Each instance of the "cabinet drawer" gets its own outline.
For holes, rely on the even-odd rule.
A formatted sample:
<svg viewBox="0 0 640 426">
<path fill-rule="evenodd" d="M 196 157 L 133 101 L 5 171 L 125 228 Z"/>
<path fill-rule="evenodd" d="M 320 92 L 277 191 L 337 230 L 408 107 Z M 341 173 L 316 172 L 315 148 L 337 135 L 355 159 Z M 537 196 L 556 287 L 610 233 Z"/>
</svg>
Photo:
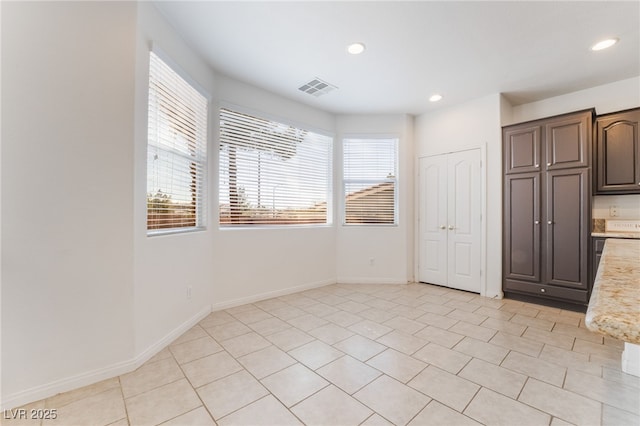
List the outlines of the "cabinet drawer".
<svg viewBox="0 0 640 426">
<path fill-rule="evenodd" d="M 574 302 L 587 303 L 588 301 L 588 292 L 584 290 L 573 289 L 547 285 L 510 280 L 506 279 L 504 285 L 504 291 L 510 292 L 509 291 L 542 297 L 556 299 L 561 299 Z"/>
</svg>

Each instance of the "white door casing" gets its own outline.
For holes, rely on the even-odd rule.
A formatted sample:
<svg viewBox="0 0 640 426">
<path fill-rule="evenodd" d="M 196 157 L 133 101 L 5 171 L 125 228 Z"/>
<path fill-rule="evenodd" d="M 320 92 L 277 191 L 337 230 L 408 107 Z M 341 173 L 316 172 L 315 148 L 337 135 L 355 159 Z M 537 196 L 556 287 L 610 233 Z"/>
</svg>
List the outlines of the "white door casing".
<svg viewBox="0 0 640 426">
<path fill-rule="evenodd" d="M 421 281 L 479 293 L 481 292 L 481 192 L 480 149 L 476 149 L 420 159 L 420 233 L 419 280 Z"/>
</svg>

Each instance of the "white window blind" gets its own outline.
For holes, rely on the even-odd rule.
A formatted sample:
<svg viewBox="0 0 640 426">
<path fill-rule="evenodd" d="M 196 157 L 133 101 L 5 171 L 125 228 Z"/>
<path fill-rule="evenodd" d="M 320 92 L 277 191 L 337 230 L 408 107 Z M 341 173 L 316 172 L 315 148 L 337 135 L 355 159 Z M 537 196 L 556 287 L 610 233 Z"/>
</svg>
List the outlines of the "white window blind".
<svg viewBox="0 0 640 426">
<path fill-rule="evenodd" d="M 325 224 L 330 221 L 328 203 L 330 196 L 332 176 L 332 138 L 303 129 L 227 109 L 220 109 L 220 151 L 219 188 L 220 204 L 219 218 L 221 226 Z"/>
<path fill-rule="evenodd" d="M 398 140 L 391 138 L 378 138 L 374 139 L 343 139 L 343 161 L 344 224 L 397 224 L 397 150 Z"/>
<path fill-rule="evenodd" d="M 205 227 L 205 204 L 204 200 L 207 164 L 206 146 L 207 142 L 207 99 L 180 76 L 155 54 L 151 51 L 150 58 L 148 119 L 147 176 L 147 229 L 149 234 L 171 230 L 184 230 Z"/>
</svg>

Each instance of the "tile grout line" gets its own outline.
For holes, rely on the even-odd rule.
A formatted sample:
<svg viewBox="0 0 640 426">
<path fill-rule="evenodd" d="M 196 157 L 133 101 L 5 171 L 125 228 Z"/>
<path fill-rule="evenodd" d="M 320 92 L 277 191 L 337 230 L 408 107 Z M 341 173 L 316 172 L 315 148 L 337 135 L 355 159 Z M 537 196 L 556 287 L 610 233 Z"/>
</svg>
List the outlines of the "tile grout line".
<svg viewBox="0 0 640 426">
<path fill-rule="evenodd" d="M 240 335 L 218 341 L 208 330 L 198 323 L 193 328 L 197 327 L 205 332 L 205 336 L 197 337 L 178 344 L 186 344 L 207 337 L 211 339 L 222 348 L 216 352 L 191 359 L 183 364 L 179 364 L 169 344 L 165 349 L 180 371 L 183 377 L 154 387 L 138 394 L 125 398 L 121 379 L 122 375 L 117 377 L 119 392 L 124 405 L 126 420 L 130 421 L 127 404 L 127 400 L 174 383 L 184 378 L 191 388 L 196 394 L 202 406 L 213 420 L 213 416 L 186 374 L 183 366 L 215 354 L 226 353 L 230 358 L 239 363 L 240 367 L 262 386 L 267 391 L 266 395 L 239 408 L 221 418 L 225 417 L 272 395 L 293 416 L 298 420 L 302 420 L 293 413 L 292 409 L 330 386 L 333 386 L 371 410 L 372 414 L 362 421 L 365 422 L 376 415 L 385 418 L 374 409 L 353 396 L 377 380 L 385 376 L 429 398 L 429 402 L 416 413 L 409 421 L 413 419 L 434 401 L 447 407 L 447 405 L 408 385 L 413 380 L 432 364 L 423 361 L 413 356 L 418 352 L 430 344 L 442 345 L 427 339 L 415 335 L 429 327 L 433 327 L 451 333 L 450 329 L 458 324 L 466 324 L 494 331 L 488 341 L 474 338 L 475 334 L 465 335 L 452 347 L 444 346 L 442 347 L 468 357 L 463 366 L 453 375 L 478 386 L 478 388 L 462 410 L 452 409 L 457 413 L 466 416 L 464 412 L 485 386 L 458 375 L 477 357 L 466 354 L 456 349 L 463 340 L 468 339 L 476 340 L 492 347 L 499 348 L 507 351 L 497 364 L 489 362 L 499 368 L 503 368 L 507 371 L 518 374 L 523 375 L 525 379 L 518 393 L 514 398 L 489 388 L 493 392 L 549 416 L 552 422 L 555 417 L 562 421 L 562 418 L 520 401 L 525 389 L 532 380 L 574 395 L 599 404 L 600 410 L 600 423 L 604 421 L 604 408 L 609 406 L 604 402 L 565 388 L 569 374 L 567 363 L 574 362 L 569 355 L 574 354 L 579 357 L 580 362 L 590 367 L 586 371 L 576 370 L 578 372 L 613 384 L 625 382 L 605 377 L 605 368 L 609 368 L 613 372 L 617 371 L 612 355 L 621 350 L 615 344 L 608 344 L 605 338 L 596 343 L 593 339 L 585 340 L 591 335 L 583 334 L 584 328 L 580 328 L 583 319 L 578 318 L 578 327 L 557 320 L 563 315 L 564 310 L 537 309 L 535 316 L 524 315 L 516 313 L 519 306 L 528 313 L 532 313 L 536 305 L 521 302 L 517 304 L 509 299 L 503 299 L 504 303 L 497 307 L 480 304 L 470 312 L 463 308 L 475 304 L 477 295 L 469 299 L 467 294 L 458 293 L 453 290 L 432 293 L 417 287 L 407 287 L 393 288 L 369 289 L 369 287 L 355 287 L 356 291 L 346 290 L 339 283 L 325 288 L 307 290 L 293 294 L 310 299 L 314 302 L 307 304 L 304 308 L 279 298 L 271 298 L 265 300 L 279 300 L 287 305 L 277 309 L 277 304 L 257 306 L 261 301 L 235 307 L 241 309 L 236 313 L 240 318 L 244 312 L 258 311 L 269 316 L 256 321 L 244 322 L 226 310 L 219 311 L 228 314 L 232 319 L 250 329 Z M 265 349 L 272 347 L 294 359 L 295 363 L 278 369 L 263 378 L 267 378 L 297 364 L 309 369 L 312 373 L 326 380 L 327 384 L 318 390 L 297 402 L 290 408 L 281 401 L 250 371 L 237 359 Z M 344 357 L 348 356 L 381 374 L 370 382 L 362 385 L 350 394 L 319 373 L 318 370 Z M 423 367 L 404 382 L 398 380 L 368 363 L 369 361 L 387 350 L 393 350 L 410 358 L 425 363 Z M 562 380 L 559 386 L 536 377 L 512 369 L 503 365 L 511 353 L 516 353 L 536 359 L 562 369 Z M 333 359 L 312 369 L 296 358 L 291 356 L 290 352 L 314 342 L 319 342 L 341 353 L 341 358 Z M 269 343 L 267 347 L 258 349 L 238 357 L 230 354 L 222 343 L 228 340 L 245 335 L 252 333 Z M 355 336 L 363 338 L 383 346 L 383 350 L 364 359 L 356 358 L 336 346 Z M 289 318 L 290 320 L 307 315 L 311 315 L 325 321 L 330 321 L 322 325 L 315 325 L 307 331 L 272 313 L 274 311 L 286 307 L 297 309 L 301 312 L 296 316 Z M 400 333 L 409 337 L 419 339 L 425 343 L 415 350 L 408 354 L 380 342 L 378 340 L 394 332 Z M 504 347 L 491 341 L 500 333 L 501 333 L 538 344 L 543 343 L 535 355 L 527 353 L 508 347 Z M 313 338 L 310 342 L 295 345 L 286 351 L 271 341 L 268 337 L 286 330 L 291 330 Z M 309 334 L 309 332 L 330 324 L 354 334 L 330 343 Z M 529 331 L 540 330 L 550 333 L 556 333 L 560 336 L 566 336 L 567 340 L 571 339 L 571 349 L 530 338 L 524 335 Z M 373 309 L 383 312 L 390 312 L 371 305 L 369 303 L 380 306 L 384 300 L 396 304 L 395 308 L 394 316 L 383 321 L 370 319 L 359 314 Z M 374 339 L 351 329 L 364 321 L 369 321 L 392 329 Z M 250 326 L 276 318 L 288 325 L 284 330 L 260 332 Z M 505 332 L 499 329 L 488 327 L 483 324 L 492 319 L 502 321 L 506 324 L 512 324 L 522 326 L 522 332 L 518 335 Z M 412 333 L 396 328 L 390 327 L 385 323 L 400 318 L 422 325 L 422 327 Z M 427 314 L 437 315 L 456 321 L 446 328 L 420 321 L 417 319 Z M 338 310 L 328 313 L 316 310 L 320 315 L 315 314 L 305 309 L 320 305 L 332 307 L 327 301 L 331 298 L 340 298 L 347 299 L 343 302 L 336 302 Z M 431 303 L 429 297 L 438 297 L 438 302 L 433 301 L 434 305 L 452 308 L 447 314 L 440 314 L 421 309 L 420 306 Z M 456 310 L 462 316 L 466 313 L 484 316 L 483 320 L 477 324 L 460 319 L 447 316 Z M 360 318 L 359 320 L 345 327 L 337 323 L 338 317 L 326 320 L 330 317 L 342 313 Z M 476 313 L 483 308 L 512 313 L 510 319 L 495 318 L 488 314 L 492 311 Z M 545 358 L 541 358 L 547 347 L 561 350 L 566 352 L 556 352 L 563 356 L 556 360 L 548 357 L 555 352 L 548 353 Z M 354 304 L 366 305 L 368 308 L 355 312 L 345 309 L 357 306 Z M 200 386 L 201 387 L 208 385 L 236 373 L 231 373 Z M 197 407 L 163 422 L 166 422 L 198 409 Z M 545 328 L 545 323 L 531 321 L 528 319 L 544 321 L 551 324 L 549 328 Z M 624 409 L 612 406 L 612 407 L 634 416 L 635 414 Z M 338 305 L 354 303 L 341 308 Z M 591 365 L 597 374 L 591 374 Z M 148 365 L 163 361 L 159 359 Z M 630 383 L 629 388 L 638 388 Z M 413 301 L 418 300 L 423 303 L 417 304 Z M 95 395 L 108 392 L 108 389 Z M 232 322 L 218 324 L 223 326 Z M 425 290 L 432 290 L 429 285 Z M 536 336 L 544 337 L 543 333 Z M 247 313 L 246 318 L 252 318 Z M 582 352 L 574 350 L 579 348 Z M 442 371 L 453 374 L 447 370 Z M 467 319 L 473 320 L 474 316 Z M 559 324 L 565 324 L 562 328 Z M 85 397 L 76 401 L 82 401 Z M 517 321 L 512 321 L 513 317 Z M 419 311 L 423 312 L 418 315 Z M 484 336 L 484 332 L 480 334 Z"/>
</svg>

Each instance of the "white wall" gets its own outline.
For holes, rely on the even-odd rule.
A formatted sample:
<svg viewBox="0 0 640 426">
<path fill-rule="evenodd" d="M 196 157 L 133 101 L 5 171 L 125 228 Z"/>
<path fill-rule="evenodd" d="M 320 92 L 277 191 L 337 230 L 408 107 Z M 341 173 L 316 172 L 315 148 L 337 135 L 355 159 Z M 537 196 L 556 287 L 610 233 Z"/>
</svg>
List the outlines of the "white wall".
<svg viewBox="0 0 640 426">
<path fill-rule="evenodd" d="M 336 152 L 338 159 L 342 157 L 341 142 L 344 137 L 383 136 L 399 137 L 398 188 L 399 217 L 397 226 L 346 226 L 342 224 L 343 219 L 340 211 L 343 206 L 341 200 L 337 204 L 337 245 L 335 251 L 337 262 L 337 281 L 344 283 L 405 283 L 413 280 L 413 237 L 414 233 L 413 176 L 414 171 L 413 152 L 413 117 L 406 115 L 383 116 L 379 115 L 346 115 L 337 117 L 338 138 L 336 140 Z M 341 179 L 341 168 L 336 173 L 336 195 L 342 198 Z M 341 160 L 337 160 L 336 164 L 341 165 Z"/>
<path fill-rule="evenodd" d="M 213 224 L 214 255 L 212 259 L 215 271 L 212 278 L 214 288 L 213 305 L 215 309 L 275 296 L 301 289 L 314 287 L 335 282 L 336 269 L 334 253 L 335 249 L 335 227 L 331 225 L 323 226 L 312 226 L 264 228 L 220 229 Z M 236 106 L 255 114 L 333 136 L 335 124 L 333 115 L 277 96 L 269 92 L 227 77 L 217 76 L 217 102 L 228 107 Z M 214 179 L 216 189 L 212 195 L 213 214 L 217 215 L 218 201 L 218 175 Z M 218 140 L 214 138 L 216 153 Z M 219 134 L 216 126 L 214 133 Z M 217 116 L 213 121 L 217 124 Z M 217 170 L 217 164 L 212 170 Z M 217 221 L 217 216 L 212 220 Z"/>
<path fill-rule="evenodd" d="M 485 248 L 486 254 L 486 288 L 481 294 L 488 297 L 501 296 L 502 262 L 501 246 L 502 224 L 502 160 L 500 116 L 504 106 L 501 96 L 496 94 L 463 104 L 426 113 L 416 118 L 415 125 L 415 158 L 458 151 L 470 148 L 485 146 L 487 163 L 483 170 L 486 175 L 486 202 L 487 210 L 486 225 L 487 239 L 491 241 L 489 246 L 485 240 L 485 247 L 491 247 L 490 251 Z"/>
<path fill-rule="evenodd" d="M 138 4 L 136 44 L 136 74 L 135 78 L 136 98 L 135 120 L 136 128 L 135 151 L 135 189 L 134 216 L 135 228 L 134 299 L 135 355 L 142 360 L 151 356 L 204 315 L 210 311 L 213 294 L 214 258 L 212 230 L 215 226 L 214 217 L 209 208 L 208 229 L 200 232 L 148 237 L 146 231 L 146 183 L 147 113 L 149 54 L 150 48 L 158 48 L 174 62 L 179 72 L 202 88 L 209 95 L 214 93 L 215 83 L 212 70 L 179 38 L 159 13 L 150 3 L 142 2 Z M 211 159 L 215 155 L 211 130 L 208 147 Z M 209 198 L 213 192 L 210 178 L 208 189 Z M 191 287 L 191 298 L 187 298 L 187 287 Z M 216 105 L 210 104 L 210 117 Z"/>
<path fill-rule="evenodd" d="M 132 370 L 212 309 L 336 281 L 335 227 L 272 229 L 219 230 L 217 224 L 217 110 L 220 99 L 333 134 L 335 117 L 224 77 L 219 77 L 189 49 L 148 2 L 42 3 L 2 3 L 3 63 L 13 64 L 2 71 L 3 98 L 2 217 L 2 278 L 3 408 L 8 408 Z M 151 44 L 159 46 L 186 74 L 213 95 L 211 105 L 209 200 L 208 229 L 201 233 L 146 237 L 146 150 L 148 55 Z M 191 300 L 186 297 L 186 286 L 193 287 Z"/>
<path fill-rule="evenodd" d="M 595 107 L 597 115 L 628 109 L 640 107 L 640 76 L 632 78 L 547 99 L 540 101 L 513 107 L 511 117 L 504 117 L 502 125 L 507 125 L 571 112 Z"/>
<path fill-rule="evenodd" d="M 333 116 L 213 72 L 180 39 L 157 11 L 149 3 L 141 3 L 138 15 L 138 72 L 136 78 L 136 126 L 135 295 L 136 355 L 144 359 L 163 346 L 210 310 L 226 307 L 335 282 L 335 227 L 323 227 L 218 229 L 218 112 L 221 104 L 241 107 L 258 114 L 332 135 L 335 125 Z M 146 237 L 145 195 L 146 191 L 146 108 L 148 72 L 148 48 L 153 44 L 157 45 L 178 64 L 185 73 L 212 95 L 210 106 L 209 153 L 208 226 L 206 231 L 153 237 Z M 192 298 L 187 299 L 187 285 L 192 287 Z"/>
<path fill-rule="evenodd" d="M 77 386 L 90 376 L 92 381 L 113 373 L 108 369 L 133 355 L 133 320 L 132 290 L 133 268 L 133 225 L 131 219 L 133 192 L 133 77 L 135 62 L 135 5 L 131 3 L 59 3 L 3 2 L 2 9 L 2 302 L 2 402 L 6 406 L 23 398 L 36 399 L 58 389 Z"/>
<path fill-rule="evenodd" d="M 640 194 L 633 194 L 629 195 L 608 195 L 594 196 L 593 201 L 592 218 L 602 219 L 625 220 L 625 219 L 640 220 Z M 614 217 L 610 215 L 610 206 L 615 206 L 619 215 Z"/>
<path fill-rule="evenodd" d="M 2 187 L 1 183 L 2 169 L 2 153 L 1 144 L 2 136 L 0 133 L 0 242 L 2 242 Z M 2 315 L 2 262 L 0 261 L 0 331 L 1 333 Z M 0 378 L 2 378 L 2 339 L 0 336 Z M 2 97 L 2 70 L 0 66 L 0 100 Z M 2 102 L 0 102 L 0 129 L 2 129 Z M 0 1 L 0 27 L 1 29 L 2 15 L 2 4 Z M 3 394 L 2 387 L 2 380 L 0 379 L 0 399 L 2 399 Z M 0 59 L 2 56 L 2 51 L 1 34 L 0 37 Z M 2 258 L 2 244 L 0 244 L 0 259 Z"/>
</svg>

